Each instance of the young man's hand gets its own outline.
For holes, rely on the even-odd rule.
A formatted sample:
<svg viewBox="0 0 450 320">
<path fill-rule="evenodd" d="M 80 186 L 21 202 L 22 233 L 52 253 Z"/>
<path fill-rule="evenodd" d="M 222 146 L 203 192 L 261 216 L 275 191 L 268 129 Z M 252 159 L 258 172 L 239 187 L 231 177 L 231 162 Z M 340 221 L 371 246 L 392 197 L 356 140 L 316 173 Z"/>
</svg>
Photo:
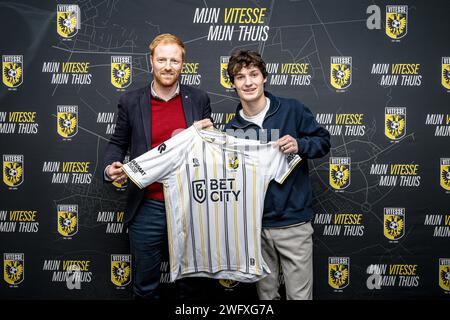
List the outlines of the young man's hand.
<svg viewBox="0 0 450 320">
<path fill-rule="evenodd" d="M 285 154 L 293 153 L 296 154 L 299 152 L 297 141 L 296 139 L 289 135 L 286 135 L 276 141 L 277 145 L 279 146 L 281 151 Z"/>
</svg>

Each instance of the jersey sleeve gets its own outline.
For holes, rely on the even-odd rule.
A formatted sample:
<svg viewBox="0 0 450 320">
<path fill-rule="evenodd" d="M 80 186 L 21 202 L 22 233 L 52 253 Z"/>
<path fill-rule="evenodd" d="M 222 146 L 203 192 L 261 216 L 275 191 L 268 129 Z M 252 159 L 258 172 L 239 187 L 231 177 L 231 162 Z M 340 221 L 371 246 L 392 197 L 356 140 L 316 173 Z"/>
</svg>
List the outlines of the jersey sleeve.
<svg viewBox="0 0 450 320">
<path fill-rule="evenodd" d="M 193 137 L 192 130 L 193 126 L 174 136 L 168 140 L 156 147 L 136 158 L 131 160 L 122 167 L 125 174 L 141 189 L 155 182 L 162 182 L 173 172 L 184 158 L 182 155 L 187 149 L 187 147 Z"/>
<path fill-rule="evenodd" d="M 275 143 L 267 143 L 267 150 L 268 156 L 264 157 L 264 160 L 266 163 L 270 179 L 273 179 L 281 185 L 302 159 L 298 154 L 285 154 L 279 150 L 279 146 Z"/>
</svg>

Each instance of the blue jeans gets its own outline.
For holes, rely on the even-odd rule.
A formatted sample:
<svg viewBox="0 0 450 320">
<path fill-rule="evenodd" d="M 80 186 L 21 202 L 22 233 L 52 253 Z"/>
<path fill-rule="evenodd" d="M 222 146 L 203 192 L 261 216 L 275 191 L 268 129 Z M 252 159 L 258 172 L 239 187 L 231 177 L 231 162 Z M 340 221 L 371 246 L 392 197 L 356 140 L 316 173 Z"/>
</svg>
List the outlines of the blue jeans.
<svg viewBox="0 0 450 320">
<path fill-rule="evenodd" d="M 134 285 L 133 289 L 135 298 L 156 299 L 160 298 L 159 288 L 161 271 L 160 269 L 162 258 L 168 255 L 166 214 L 164 202 L 156 200 L 144 199 L 129 226 L 130 249 L 133 256 L 133 267 Z"/>
</svg>

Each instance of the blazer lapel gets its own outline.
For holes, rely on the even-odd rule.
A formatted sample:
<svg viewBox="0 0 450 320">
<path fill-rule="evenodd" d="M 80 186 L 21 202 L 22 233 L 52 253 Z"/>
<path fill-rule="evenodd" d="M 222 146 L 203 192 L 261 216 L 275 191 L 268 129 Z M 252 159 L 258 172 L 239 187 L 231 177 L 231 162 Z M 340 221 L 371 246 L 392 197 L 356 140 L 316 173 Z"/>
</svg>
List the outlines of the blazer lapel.
<svg viewBox="0 0 450 320">
<path fill-rule="evenodd" d="M 140 106 L 143 124 L 143 126 L 145 134 L 147 146 L 147 150 L 150 150 L 151 142 L 151 112 L 150 91 L 150 86 L 148 86 L 144 91 L 140 98 Z"/>
<path fill-rule="evenodd" d="M 185 87 L 180 85 L 180 94 L 181 96 L 184 113 L 187 127 L 191 126 L 193 123 L 194 119 L 192 102 L 190 94 L 185 88 Z"/>
</svg>

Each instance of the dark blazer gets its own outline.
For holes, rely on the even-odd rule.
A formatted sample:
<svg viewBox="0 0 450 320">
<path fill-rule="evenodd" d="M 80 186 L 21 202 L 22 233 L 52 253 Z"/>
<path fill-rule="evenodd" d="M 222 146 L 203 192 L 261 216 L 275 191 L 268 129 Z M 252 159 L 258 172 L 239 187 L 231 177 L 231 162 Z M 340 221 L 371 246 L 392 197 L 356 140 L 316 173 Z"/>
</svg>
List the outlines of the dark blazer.
<svg viewBox="0 0 450 320">
<path fill-rule="evenodd" d="M 151 149 L 151 110 L 150 103 L 151 87 L 149 86 L 129 92 L 120 97 L 118 105 L 118 115 L 114 134 L 110 139 L 107 145 L 104 157 L 104 163 L 103 170 L 109 165 L 116 161 L 123 162 L 125 156 L 129 148 L 130 151 L 130 160 L 136 158 Z M 192 125 L 194 121 L 200 120 L 211 116 L 210 100 L 208 96 L 204 91 L 188 86 L 180 85 L 180 92 L 187 127 Z M 134 183 L 129 183 L 127 189 L 127 197 L 124 223 L 130 222 L 139 206 L 144 196 L 144 190 L 140 190 Z"/>
</svg>

